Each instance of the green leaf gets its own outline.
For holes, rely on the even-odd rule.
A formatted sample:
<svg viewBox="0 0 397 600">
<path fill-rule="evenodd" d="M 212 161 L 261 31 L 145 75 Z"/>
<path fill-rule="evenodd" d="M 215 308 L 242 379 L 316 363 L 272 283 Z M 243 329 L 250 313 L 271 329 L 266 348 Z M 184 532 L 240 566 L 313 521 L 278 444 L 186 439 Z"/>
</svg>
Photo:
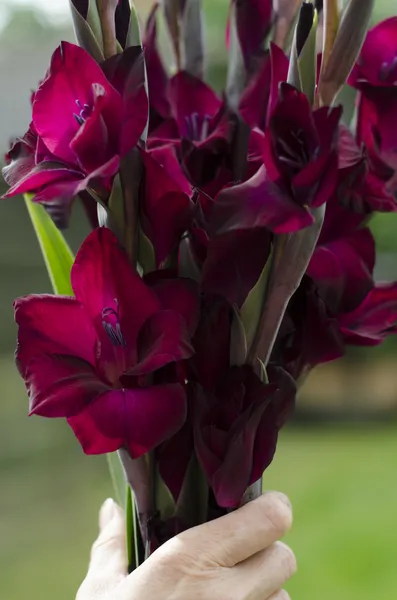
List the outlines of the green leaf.
<svg viewBox="0 0 397 600">
<path fill-rule="evenodd" d="M 144 233 L 142 229 L 141 224 L 139 224 L 138 229 L 138 263 L 142 269 L 142 273 L 145 274 L 156 270 L 156 264 L 154 247 L 148 237 Z"/>
<path fill-rule="evenodd" d="M 65 295 L 73 295 L 70 279 L 70 273 L 74 260 L 74 256 L 62 234 L 57 228 L 43 206 L 32 201 L 30 196 L 25 195 L 25 201 L 43 256 L 53 289 L 56 294 Z"/>
<path fill-rule="evenodd" d="M 260 321 L 266 294 L 272 259 L 272 255 L 271 254 L 256 284 L 250 292 L 241 308 L 240 313 L 241 320 L 245 329 L 247 349 L 249 353 L 255 338 Z"/>
<path fill-rule="evenodd" d="M 337 34 L 327 63 L 321 75 L 319 83 L 320 95 L 321 103 L 325 105 L 331 105 L 342 87 L 345 83 L 357 59 L 366 36 L 371 19 L 375 0 L 350 0 L 342 14 Z"/>
<path fill-rule="evenodd" d="M 182 68 L 197 78 L 203 78 L 204 74 L 204 32 L 202 0 L 186 0 L 183 14 L 182 27 L 183 52 L 182 59 Z"/>
<path fill-rule="evenodd" d="M 233 3 L 230 13 L 230 43 L 228 55 L 228 68 L 227 73 L 226 96 L 229 108 L 234 111 L 237 111 L 240 99 L 246 84 L 246 73 L 243 54 L 241 48 L 237 30 L 236 15 L 235 7 Z"/>
<path fill-rule="evenodd" d="M 106 454 L 108 466 L 111 477 L 113 487 L 117 502 L 121 505 L 124 505 L 125 501 L 125 494 L 126 482 L 123 468 L 117 452 L 115 452 Z"/>
<path fill-rule="evenodd" d="M 318 20 L 318 15 L 311 2 L 304 2 L 301 7 L 297 24 L 295 28 L 294 36 L 290 56 L 290 63 L 287 80 L 292 86 L 306 94 L 311 104 L 313 104 L 315 91 L 317 62 L 316 55 L 316 36 Z"/>
<path fill-rule="evenodd" d="M 318 21 L 318 14 L 316 10 L 314 12 L 313 23 L 308 36 L 298 58 L 298 64 L 302 89 L 308 98 L 312 106 L 314 102 L 316 83 L 317 55 L 316 50 L 316 37 Z"/>
<path fill-rule="evenodd" d="M 139 526 L 134 499 L 130 486 L 128 484 L 126 487 L 125 511 L 126 519 L 127 543 L 127 550 L 128 570 L 129 574 L 139 566 L 139 553 L 138 542 Z"/>
<path fill-rule="evenodd" d="M 130 1 L 130 11 L 131 9 L 130 20 L 127 34 L 126 43 L 126 47 L 133 46 L 141 46 L 142 42 L 140 29 L 139 18 L 134 3 Z"/>
</svg>

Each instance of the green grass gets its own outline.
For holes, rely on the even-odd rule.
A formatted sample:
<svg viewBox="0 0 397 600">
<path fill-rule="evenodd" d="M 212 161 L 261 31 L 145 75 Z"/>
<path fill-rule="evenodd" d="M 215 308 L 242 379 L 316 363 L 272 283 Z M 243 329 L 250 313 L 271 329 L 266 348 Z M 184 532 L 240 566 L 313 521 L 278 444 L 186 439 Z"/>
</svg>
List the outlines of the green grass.
<svg viewBox="0 0 397 600">
<path fill-rule="evenodd" d="M 397 548 L 397 431 L 391 427 L 342 430 L 330 427 L 321 431 L 289 429 L 281 436 L 277 457 L 265 477 L 265 488 L 282 490 L 291 496 L 295 513 L 295 525 L 287 539 L 298 556 L 299 571 L 289 586 L 293 600 L 378 600 L 394 597 L 397 586 L 396 556 Z M 89 548 L 96 534 L 97 512 L 101 502 L 112 492 L 105 462 L 102 458 L 85 457 L 64 422 L 26 417 L 27 405 L 24 388 L 12 366 L 11 359 L 3 359 L 0 363 L 1 394 L 0 413 L 0 598 L 54 600 L 71 600 L 86 570 Z"/>
</svg>

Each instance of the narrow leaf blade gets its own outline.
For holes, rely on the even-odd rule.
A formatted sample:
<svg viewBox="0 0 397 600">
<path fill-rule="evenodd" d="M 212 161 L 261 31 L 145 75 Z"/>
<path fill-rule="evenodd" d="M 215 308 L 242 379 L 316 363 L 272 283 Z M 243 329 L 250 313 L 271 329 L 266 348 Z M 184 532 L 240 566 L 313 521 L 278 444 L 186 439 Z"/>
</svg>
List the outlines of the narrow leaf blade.
<svg viewBox="0 0 397 600">
<path fill-rule="evenodd" d="M 70 280 L 70 273 L 74 260 L 73 254 L 61 232 L 57 228 L 43 206 L 37 203 L 33 202 L 29 196 L 25 194 L 25 201 L 43 256 L 54 292 L 63 295 L 73 295 Z"/>
</svg>

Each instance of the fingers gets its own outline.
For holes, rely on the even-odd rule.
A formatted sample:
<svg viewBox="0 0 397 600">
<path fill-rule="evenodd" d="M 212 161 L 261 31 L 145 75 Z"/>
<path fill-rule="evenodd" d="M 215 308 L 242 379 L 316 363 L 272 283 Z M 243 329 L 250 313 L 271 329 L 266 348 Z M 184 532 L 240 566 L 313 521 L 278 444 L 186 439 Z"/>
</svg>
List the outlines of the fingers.
<svg viewBox="0 0 397 600">
<path fill-rule="evenodd" d="M 281 600 L 288 599 L 288 595 L 284 591 L 280 591 L 283 586 L 296 571 L 296 561 L 293 553 L 290 548 L 281 542 L 277 542 L 231 569 L 230 573 L 235 581 L 233 587 L 236 591 L 240 588 L 241 595 L 237 594 L 238 597 L 243 597 L 268 598 L 274 600 Z"/>
<path fill-rule="evenodd" d="M 122 510 L 112 499 L 108 499 L 101 508 L 99 520 L 100 532 L 99 536 L 92 547 L 90 564 L 88 574 L 99 573 L 113 574 L 118 576 L 127 574 L 126 534 L 125 533 L 125 518 Z"/>
<path fill-rule="evenodd" d="M 283 494 L 276 492 L 270 492 L 225 516 L 188 531 L 184 533 L 187 544 L 195 545 L 198 554 L 203 552 L 221 566 L 232 567 L 268 547 L 283 536 L 290 529 L 292 522 L 292 510 L 288 499 Z"/>
</svg>

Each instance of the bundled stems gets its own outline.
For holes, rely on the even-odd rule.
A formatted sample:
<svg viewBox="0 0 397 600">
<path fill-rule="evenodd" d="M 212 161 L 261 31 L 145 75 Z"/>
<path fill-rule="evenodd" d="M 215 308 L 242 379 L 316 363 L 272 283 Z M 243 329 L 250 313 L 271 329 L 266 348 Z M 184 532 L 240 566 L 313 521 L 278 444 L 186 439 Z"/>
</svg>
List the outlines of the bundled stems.
<svg viewBox="0 0 397 600">
<path fill-rule="evenodd" d="M 143 456 L 137 459 L 132 459 L 128 451 L 124 448 L 117 451 L 125 474 L 126 480 L 130 486 L 134 494 L 143 543 L 146 549 L 149 542 L 148 527 L 148 523 L 155 513 L 153 498 L 152 479 L 146 458 Z"/>
</svg>

